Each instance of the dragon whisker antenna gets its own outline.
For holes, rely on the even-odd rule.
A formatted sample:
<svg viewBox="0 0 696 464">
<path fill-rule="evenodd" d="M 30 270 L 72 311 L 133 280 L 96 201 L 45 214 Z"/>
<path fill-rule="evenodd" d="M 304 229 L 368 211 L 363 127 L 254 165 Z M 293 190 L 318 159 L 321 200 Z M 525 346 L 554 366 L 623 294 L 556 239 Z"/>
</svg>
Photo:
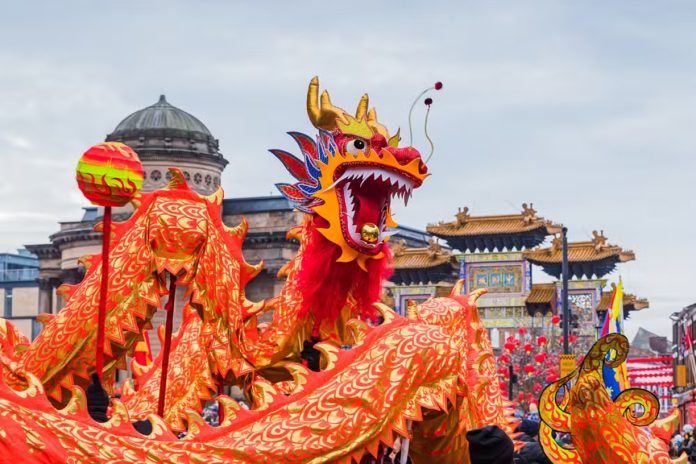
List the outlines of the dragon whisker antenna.
<svg viewBox="0 0 696 464">
<path fill-rule="evenodd" d="M 418 101 L 427 93 L 432 90 L 440 90 L 443 86 L 442 82 L 438 81 L 431 87 L 427 88 L 420 93 L 414 100 L 410 108 L 409 113 L 408 119 L 409 127 L 409 146 L 413 145 L 412 117 L 412 113 Z"/>
<path fill-rule="evenodd" d="M 427 107 L 424 124 L 424 130 L 425 136 L 430 146 L 430 152 L 425 162 L 427 164 L 433 156 L 434 152 L 434 144 L 428 133 L 428 120 L 429 114 L 431 107 L 433 101 L 432 98 L 426 98 L 424 102 Z"/>
</svg>

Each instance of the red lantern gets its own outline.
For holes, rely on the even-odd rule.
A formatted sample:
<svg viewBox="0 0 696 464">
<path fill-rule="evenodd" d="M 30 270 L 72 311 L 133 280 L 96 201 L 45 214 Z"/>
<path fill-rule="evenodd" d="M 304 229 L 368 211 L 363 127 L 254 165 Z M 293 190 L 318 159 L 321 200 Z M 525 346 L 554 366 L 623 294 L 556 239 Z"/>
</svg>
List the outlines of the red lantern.
<svg viewBox="0 0 696 464">
<path fill-rule="evenodd" d="M 514 351 L 515 347 L 515 344 L 510 342 L 508 342 L 504 344 L 504 348 L 509 352 L 510 352 Z"/>
<path fill-rule="evenodd" d="M 502 372 L 502 376 L 506 379 L 510 378 L 509 377 L 509 373 L 508 369 L 504 369 Z"/>
<path fill-rule="evenodd" d="M 500 355 L 498 359 L 500 363 L 506 364 L 510 362 L 510 358 L 508 354 L 504 353 Z"/>
<path fill-rule="evenodd" d="M 547 383 L 551 383 L 557 381 L 558 379 L 557 375 L 554 373 L 549 373 L 546 378 Z"/>
<path fill-rule="evenodd" d="M 543 387 L 542 386 L 540 383 L 534 383 L 533 388 L 536 393 L 540 393 Z"/>
<path fill-rule="evenodd" d="M 519 373 L 520 371 L 520 365 L 518 364 L 514 364 L 513 367 L 513 372 L 515 373 Z"/>
<path fill-rule="evenodd" d="M 527 374 L 531 374 L 534 370 L 534 366 L 530 365 L 532 364 L 528 364 L 524 366 L 524 369 Z"/>
<path fill-rule="evenodd" d="M 535 355 L 534 359 L 536 363 L 541 364 L 544 362 L 547 356 L 545 352 L 540 352 Z"/>
<path fill-rule="evenodd" d="M 519 328 L 518 331 L 520 335 L 523 335 L 527 333 L 527 328 L 523 326 Z"/>
<path fill-rule="evenodd" d="M 507 383 L 503 381 L 500 381 L 499 384 L 500 389 L 502 392 L 506 392 L 507 390 Z"/>
<path fill-rule="evenodd" d="M 85 152 L 78 162 L 76 173 L 76 180 L 81 191 L 93 204 L 101 206 L 123 206 L 133 198 L 141 188 L 143 180 L 143 169 L 137 154 L 128 146 L 119 142 L 105 142 L 92 147 Z"/>
<path fill-rule="evenodd" d="M 520 392 L 518 395 L 518 401 L 520 402 L 524 401 L 524 392 Z"/>
<path fill-rule="evenodd" d="M 551 319 L 551 323 L 555 325 L 560 323 L 561 317 L 557 315 L 553 315 Z"/>
<path fill-rule="evenodd" d="M 570 344 L 574 343 L 577 339 L 577 337 L 573 335 L 569 335 L 568 340 Z"/>
<path fill-rule="evenodd" d="M 531 353 L 533 350 L 533 345 L 530 343 L 526 343 L 523 348 L 526 353 Z"/>
<path fill-rule="evenodd" d="M 542 335 L 537 338 L 537 345 L 540 346 L 545 346 L 547 342 L 547 337 Z"/>
</svg>

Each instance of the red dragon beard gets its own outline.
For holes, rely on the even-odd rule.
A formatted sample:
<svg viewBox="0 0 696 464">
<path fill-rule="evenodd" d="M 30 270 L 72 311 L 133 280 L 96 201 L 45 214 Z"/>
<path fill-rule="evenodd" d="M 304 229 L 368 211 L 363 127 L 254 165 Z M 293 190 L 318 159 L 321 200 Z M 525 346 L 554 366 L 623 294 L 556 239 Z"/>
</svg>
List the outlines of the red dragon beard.
<svg viewBox="0 0 696 464">
<path fill-rule="evenodd" d="M 363 320 L 376 317 L 376 311 L 373 305 L 380 297 L 383 281 L 392 274 L 391 263 L 391 254 L 386 244 L 383 248 L 384 257 L 379 259 L 371 259 L 366 262 L 367 272 L 361 269 L 356 261 L 345 263 L 336 262 L 341 253 L 341 249 L 327 239 L 317 230 L 323 219 L 317 216 L 306 224 L 307 241 L 298 273 L 298 287 L 302 289 L 303 295 L 299 316 L 304 317 L 309 314 L 313 315 L 316 322 L 315 326 L 324 321 L 335 322 L 342 310 L 349 302 L 349 297 L 355 302 L 359 315 Z"/>
</svg>

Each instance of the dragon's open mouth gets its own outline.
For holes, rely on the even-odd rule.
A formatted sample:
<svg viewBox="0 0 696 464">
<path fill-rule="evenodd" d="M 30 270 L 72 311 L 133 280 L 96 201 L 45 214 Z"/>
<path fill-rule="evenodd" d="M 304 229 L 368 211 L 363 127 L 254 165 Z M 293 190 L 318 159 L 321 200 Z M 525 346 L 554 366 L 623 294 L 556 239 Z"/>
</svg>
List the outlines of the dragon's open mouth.
<svg viewBox="0 0 696 464">
<path fill-rule="evenodd" d="M 384 166 L 370 163 L 351 163 L 337 173 L 335 182 L 330 186 L 335 188 L 339 201 L 341 226 L 344 238 L 351 246 L 363 253 L 371 255 L 379 253 L 383 245 L 387 224 L 387 219 L 392 198 L 399 197 L 407 204 L 413 189 L 419 186 L 421 181 L 413 178 L 401 171 Z"/>
</svg>

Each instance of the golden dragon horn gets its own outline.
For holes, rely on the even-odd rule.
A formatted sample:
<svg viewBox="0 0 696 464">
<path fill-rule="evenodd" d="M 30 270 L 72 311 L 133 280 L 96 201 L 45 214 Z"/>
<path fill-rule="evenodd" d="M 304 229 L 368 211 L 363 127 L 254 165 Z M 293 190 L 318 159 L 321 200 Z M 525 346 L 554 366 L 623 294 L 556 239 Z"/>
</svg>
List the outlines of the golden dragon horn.
<svg viewBox="0 0 696 464">
<path fill-rule="evenodd" d="M 383 135 L 386 139 L 390 139 L 387 128 L 379 122 L 378 123 L 376 110 L 377 109 L 373 108 L 368 111 L 367 116 L 367 123 L 370 128 L 373 132 L 373 133 L 377 133 Z"/>
<path fill-rule="evenodd" d="M 355 119 L 359 120 L 363 119 L 368 109 L 369 103 L 369 98 L 367 93 L 361 97 L 361 98 L 358 104 L 355 115 Z"/>
<path fill-rule="evenodd" d="M 310 121 L 317 128 L 321 128 L 327 130 L 332 130 L 336 128 L 337 124 L 336 120 L 339 119 L 345 124 L 349 123 L 348 115 L 343 109 L 336 107 L 331 103 L 329 94 L 326 90 L 322 93 L 320 98 L 318 98 L 319 88 L 319 78 L 316 76 L 311 79 L 308 89 L 307 98 L 307 110 Z"/>
</svg>

